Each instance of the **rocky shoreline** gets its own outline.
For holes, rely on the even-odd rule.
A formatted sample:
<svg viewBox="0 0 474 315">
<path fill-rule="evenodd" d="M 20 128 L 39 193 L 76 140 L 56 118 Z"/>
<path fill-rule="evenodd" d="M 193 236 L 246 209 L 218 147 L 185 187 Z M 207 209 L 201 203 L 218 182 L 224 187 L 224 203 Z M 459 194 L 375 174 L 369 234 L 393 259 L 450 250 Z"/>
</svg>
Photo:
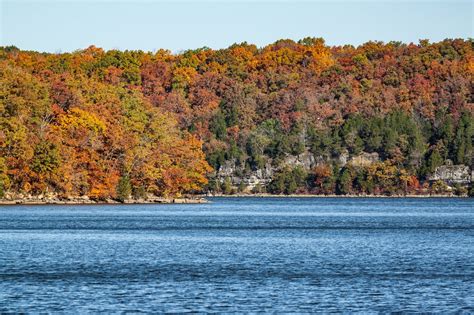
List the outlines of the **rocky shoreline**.
<svg viewBox="0 0 474 315">
<path fill-rule="evenodd" d="M 32 197 L 18 198 L 0 199 L 0 205 L 76 205 L 99 204 L 200 204 L 209 203 L 209 200 L 200 196 L 173 198 L 156 197 L 144 199 L 129 199 L 122 202 L 113 199 L 99 200 L 95 200 L 84 196 L 82 197 L 56 198 L 44 198 Z M 213 195 L 207 195 L 208 198 L 216 197 L 235 198 L 247 198 L 251 197 L 256 198 L 468 198 L 469 196 L 465 195 L 461 196 L 450 194 L 402 195 L 326 195 L 304 194 L 277 195 L 273 194 L 234 194 L 230 195 L 218 194 Z"/>
<path fill-rule="evenodd" d="M 46 198 L 30 197 L 22 198 L 4 199 L 0 199 L 0 205 L 53 205 L 55 204 L 60 205 L 105 204 L 199 204 L 208 203 L 207 199 L 201 197 L 165 198 L 161 197 L 142 199 L 129 199 L 122 202 L 113 199 L 99 200 L 91 199 L 86 196 L 84 197 L 56 198 Z"/>
</svg>

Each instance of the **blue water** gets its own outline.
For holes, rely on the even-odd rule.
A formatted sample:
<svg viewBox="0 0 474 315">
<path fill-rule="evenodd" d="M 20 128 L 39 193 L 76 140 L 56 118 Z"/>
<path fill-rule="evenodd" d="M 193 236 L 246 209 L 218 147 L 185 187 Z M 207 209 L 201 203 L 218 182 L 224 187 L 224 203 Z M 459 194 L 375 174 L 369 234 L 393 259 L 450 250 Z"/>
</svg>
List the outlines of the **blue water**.
<svg viewBox="0 0 474 315">
<path fill-rule="evenodd" d="M 273 312 L 351 311 L 374 312 L 474 312 L 474 199 L 399 199 L 235 198 L 215 198 L 211 204 L 191 205 L 0 206 L 0 312 L 161 312 L 210 311 Z"/>
</svg>

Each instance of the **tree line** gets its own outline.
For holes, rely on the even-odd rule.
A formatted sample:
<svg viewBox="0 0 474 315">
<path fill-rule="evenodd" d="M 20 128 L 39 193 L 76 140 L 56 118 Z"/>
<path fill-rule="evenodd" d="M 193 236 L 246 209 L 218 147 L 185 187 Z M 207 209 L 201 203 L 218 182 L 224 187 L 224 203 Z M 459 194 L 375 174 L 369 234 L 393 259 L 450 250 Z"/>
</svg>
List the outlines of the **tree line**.
<svg viewBox="0 0 474 315">
<path fill-rule="evenodd" d="M 0 193 L 13 192 L 33 194 L 86 195 L 96 199 L 142 197 L 150 194 L 168 196 L 229 188 L 229 183 L 215 181 L 212 170 L 218 170 L 227 160 L 235 161 L 243 173 L 255 171 L 269 164 L 277 169 L 271 182 L 258 190 L 276 193 L 396 194 L 414 192 L 427 185 L 427 177 L 447 160 L 472 167 L 474 126 L 474 42 L 470 39 L 449 39 L 436 43 L 368 42 L 359 46 L 327 46 L 322 38 L 306 38 L 299 41 L 281 40 L 261 48 L 247 43 L 235 44 L 225 49 L 215 50 L 206 47 L 174 54 L 164 49 L 156 52 L 105 50 L 93 46 L 70 53 L 44 53 L 21 50 L 13 46 L 0 48 Z M 381 160 L 362 167 L 339 164 L 340 155 L 356 156 L 363 152 L 377 152 Z M 311 153 L 318 163 L 311 170 L 283 165 L 286 156 Z M 445 188 L 439 183 L 428 189 L 441 190 Z"/>
</svg>

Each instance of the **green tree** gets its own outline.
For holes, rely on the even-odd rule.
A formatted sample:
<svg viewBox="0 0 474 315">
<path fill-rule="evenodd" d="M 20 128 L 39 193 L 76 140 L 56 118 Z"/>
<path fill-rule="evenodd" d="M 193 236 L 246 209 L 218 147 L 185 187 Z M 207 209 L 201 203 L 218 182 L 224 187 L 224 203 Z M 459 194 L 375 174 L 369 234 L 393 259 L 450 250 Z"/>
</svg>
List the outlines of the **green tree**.
<svg viewBox="0 0 474 315">
<path fill-rule="evenodd" d="M 213 193 L 217 193 L 221 191 L 221 189 L 219 181 L 214 177 L 209 180 L 207 187 L 209 191 Z"/>
<path fill-rule="evenodd" d="M 353 180 L 352 173 L 348 168 L 344 168 L 342 171 L 338 181 L 337 189 L 339 194 L 350 194 L 352 191 L 352 184 Z"/>
<path fill-rule="evenodd" d="M 10 183 L 9 176 L 8 178 L 7 171 L 7 167 L 4 158 L 0 157 L 0 198 L 3 198 L 5 193 L 5 190 L 9 187 Z"/>
<path fill-rule="evenodd" d="M 444 162 L 438 149 L 436 148 L 432 150 L 427 161 L 427 171 L 430 175 L 431 174 L 435 171 L 437 167 L 441 166 L 443 163 Z"/>
<path fill-rule="evenodd" d="M 460 164 L 471 165 L 474 154 L 473 148 L 474 134 L 474 116 L 466 112 L 462 114 L 462 115 L 457 128 L 454 143 L 454 156 L 456 164 Z"/>
<path fill-rule="evenodd" d="M 243 181 L 242 180 L 239 184 L 238 189 L 239 193 L 241 193 L 245 192 L 247 187 Z"/>
<path fill-rule="evenodd" d="M 269 185 L 269 191 L 272 193 L 277 194 L 281 194 L 285 192 L 287 175 L 288 171 L 286 169 L 277 173 L 273 178 Z"/>
<path fill-rule="evenodd" d="M 117 198 L 120 202 L 124 202 L 125 200 L 129 199 L 132 192 L 132 188 L 131 186 L 130 179 L 127 175 L 123 175 L 120 179 L 118 183 L 116 191 L 117 191 Z"/>
<path fill-rule="evenodd" d="M 33 158 L 31 164 L 32 170 L 39 174 L 49 174 L 53 173 L 57 170 L 60 165 L 60 156 L 59 151 L 56 145 L 47 141 L 42 141 L 36 145 Z"/>
<path fill-rule="evenodd" d="M 224 194 L 229 195 L 232 193 L 233 189 L 232 190 L 232 185 L 230 177 L 226 177 L 223 184 L 223 188 L 222 189 Z"/>
<path fill-rule="evenodd" d="M 304 168 L 302 166 L 298 165 L 298 166 L 294 167 L 291 172 L 291 182 L 287 184 L 287 193 L 292 194 L 290 193 L 295 193 L 298 188 L 302 188 L 305 186 L 308 175 Z M 294 187 L 293 185 L 294 182 Z"/>
<path fill-rule="evenodd" d="M 227 127 L 225 117 L 220 110 L 217 113 L 212 120 L 210 126 L 210 130 L 215 134 L 216 138 L 220 140 L 224 140 L 226 138 L 227 132 Z"/>
<path fill-rule="evenodd" d="M 443 181 L 442 180 L 438 180 L 432 184 L 431 187 L 432 192 L 440 194 L 446 193 L 448 189 L 448 188 L 447 184 Z"/>
</svg>

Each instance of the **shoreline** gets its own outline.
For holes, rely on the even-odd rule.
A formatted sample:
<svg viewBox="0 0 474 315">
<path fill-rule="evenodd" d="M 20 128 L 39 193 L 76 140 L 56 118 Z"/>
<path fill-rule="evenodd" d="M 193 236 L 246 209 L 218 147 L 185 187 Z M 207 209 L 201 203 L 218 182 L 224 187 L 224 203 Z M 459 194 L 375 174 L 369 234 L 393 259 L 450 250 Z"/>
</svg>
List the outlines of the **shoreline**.
<svg viewBox="0 0 474 315">
<path fill-rule="evenodd" d="M 354 198 L 471 198 L 467 195 L 460 196 L 456 195 L 436 194 L 416 195 L 411 194 L 403 195 L 334 195 L 302 194 L 277 195 L 275 194 L 232 194 L 230 195 L 218 194 L 216 195 L 206 195 L 206 197 L 211 198 L 243 198 L 247 197 L 256 198 L 349 198 L 347 199 Z"/>
<path fill-rule="evenodd" d="M 134 199 L 126 200 L 123 202 L 111 199 L 103 200 L 94 200 L 86 198 L 58 199 L 54 198 L 54 199 L 25 198 L 21 199 L 0 199 L 0 206 L 3 205 L 113 205 L 147 204 L 202 204 L 209 203 L 209 201 L 201 196 L 197 197 L 177 198 L 164 198 L 142 199 Z"/>
<path fill-rule="evenodd" d="M 204 204 L 213 202 L 207 198 L 322 198 L 342 198 L 350 199 L 363 198 L 471 198 L 466 195 L 462 196 L 441 194 L 423 195 L 335 195 L 300 194 L 281 195 L 267 194 L 234 194 L 230 195 L 218 194 L 216 195 L 199 195 L 182 198 L 162 198 L 160 197 L 148 199 L 132 199 L 121 202 L 113 199 L 101 200 L 93 200 L 86 197 L 79 198 L 63 199 L 56 198 L 48 199 L 33 198 L 11 199 L 0 199 L 0 206 L 5 205 L 108 205 L 153 204 Z"/>
</svg>

